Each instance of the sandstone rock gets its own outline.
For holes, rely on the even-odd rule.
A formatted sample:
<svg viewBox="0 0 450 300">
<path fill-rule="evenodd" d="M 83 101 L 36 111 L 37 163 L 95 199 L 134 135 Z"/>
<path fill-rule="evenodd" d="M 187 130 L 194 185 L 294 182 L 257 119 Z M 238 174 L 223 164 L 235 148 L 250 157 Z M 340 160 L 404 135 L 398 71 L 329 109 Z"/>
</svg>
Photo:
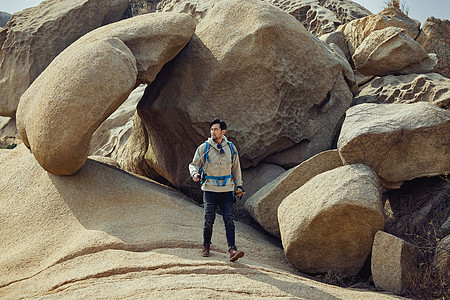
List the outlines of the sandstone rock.
<svg viewBox="0 0 450 300">
<path fill-rule="evenodd" d="M 132 131 L 133 117 L 136 111 L 136 107 L 142 96 L 147 85 L 141 85 L 133 90 L 126 101 L 113 113 L 99 126 L 93 134 L 90 145 L 89 155 L 104 156 L 116 159 L 119 148 L 122 147 L 130 136 Z"/>
<path fill-rule="evenodd" d="M 12 15 L 6 12 L 4 12 L 0 11 L 0 28 L 5 26 L 11 17 Z"/>
<path fill-rule="evenodd" d="M 88 159 L 102 163 L 118 168 L 120 168 L 119 164 L 113 159 L 114 158 L 109 157 L 94 155 L 90 155 L 89 157 L 88 155 Z"/>
<path fill-rule="evenodd" d="M 446 237 L 439 241 L 435 254 L 433 262 L 433 266 L 437 269 L 439 273 L 441 278 L 450 278 L 450 235 L 446 236 Z"/>
<path fill-rule="evenodd" d="M 0 225 L 0 299 L 34 298 L 59 299 L 119 299 L 123 298 L 178 299 L 196 298 L 234 299 L 238 293 L 240 299 L 252 299 L 270 296 L 274 298 L 308 298 L 323 299 L 334 298 L 395 299 L 391 296 L 365 291 L 349 290 L 321 283 L 299 276 L 298 272 L 286 262 L 281 249 L 267 242 L 265 237 L 246 225 L 236 222 L 237 243 L 247 254 L 237 263 L 229 263 L 227 256 L 225 235 L 221 218 L 217 219 L 212 256 L 208 258 L 201 258 L 199 247 L 202 238 L 203 210 L 189 202 L 181 193 L 148 180 L 144 180 L 103 164 L 89 160 L 75 176 L 55 176 L 44 171 L 25 147 L 20 146 L 13 150 L 0 150 L 0 198 L 2 227 Z M 210 289 L 219 285 L 221 289 Z"/>
<path fill-rule="evenodd" d="M 31 84 L 59 53 L 81 36 L 102 25 L 120 20 L 128 4 L 128 0 L 50 0 L 41 2 L 39 6 L 26 9 L 13 15 L 10 21 L 0 34 L 0 115 L 9 116 L 14 116 L 21 96 Z"/>
<path fill-rule="evenodd" d="M 344 55 L 344 57 L 348 60 L 346 61 L 351 61 L 351 57 L 349 51 L 348 46 L 345 40 L 343 33 L 339 31 L 334 32 L 322 35 L 319 39 L 323 41 L 329 45 L 334 44 L 338 46 Z"/>
<path fill-rule="evenodd" d="M 156 11 L 161 12 L 170 12 L 185 13 L 191 15 L 195 19 L 197 23 L 201 21 L 206 15 L 209 10 L 211 10 L 218 1 L 216 0 L 164 0 L 159 2 L 156 6 Z"/>
<path fill-rule="evenodd" d="M 318 36 L 335 31 L 337 27 L 343 23 L 350 21 L 356 18 L 360 18 L 371 14 L 369 11 L 355 2 L 346 0 L 337 1 L 335 0 L 327 0 L 323 1 L 315 0 L 265 0 L 275 6 L 276 6 L 292 15 L 303 24 L 304 27 L 312 34 Z"/>
<path fill-rule="evenodd" d="M 101 123 L 125 101 L 137 82 L 151 82 L 164 64 L 175 56 L 189 40 L 196 28 L 191 17 L 181 14 L 168 14 L 146 15 L 108 25 L 91 32 L 81 38 L 60 54 L 36 80 L 21 98 L 17 114 L 19 131 L 25 143 L 32 151 L 38 161 L 47 171 L 60 175 L 70 175 L 76 172 L 84 163 L 88 155 L 92 135 Z M 171 33 L 177 28 L 177 34 Z"/>
<path fill-rule="evenodd" d="M 254 166 L 263 161 L 285 167 L 291 167 L 319 152 L 330 148 L 335 130 L 352 96 L 348 86 L 353 82 L 353 73 L 349 65 L 342 58 L 338 58 L 324 43 L 311 37 L 293 17 L 270 5 L 253 0 L 249 1 L 232 1 L 218 2 L 197 26 L 196 35 L 177 57 L 161 71 L 157 79 L 149 88 L 149 92 L 138 109 L 148 134 L 149 148 L 146 158 L 149 165 L 174 186 L 187 191 L 198 188 L 189 176 L 187 166 L 195 150 L 209 135 L 209 122 L 218 116 L 228 123 L 227 137 L 237 145 L 243 169 Z M 272 154 L 280 156 L 266 161 Z M 293 154 L 284 155 L 287 150 Z"/>
<path fill-rule="evenodd" d="M 278 209 L 278 217 L 282 242 L 287 259 L 301 271 L 309 273 L 332 272 L 347 276 L 355 275 L 362 267 L 371 250 L 374 236 L 377 230 L 383 230 L 384 220 L 381 202 L 381 191 L 377 176 L 373 170 L 363 164 L 356 164 L 341 167 L 325 172 L 314 177 L 283 200 Z"/>
<path fill-rule="evenodd" d="M 388 291 L 399 294 L 403 291 L 407 290 L 411 281 L 411 277 L 417 270 L 417 264 L 418 248 L 411 244 L 393 235 L 379 230 L 375 235 L 372 251 L 371 264 L 372 277 L 376 287 Z"/>
<path fill-rule="evenodd" d="M 404 74 L 415 73 L 424 73 L 432 70 L 437 63 L 436 54 L 427 54 L 423 47 L 415 41 L 402 29 L 395 27 L 388 27 L 384 29 L 372 32 L 358 47 L 352 57 L 357 71 L 367 76 L 374 75 Z"/>
<path fill-rule="evenodd" d="M 22 142 L 17 130 L 16 123 L 16 118 L 4 117 L 0 117 L 0 148 L 14 148 L 14 147 Z"/>
<path fill-rule="evenodd" d="M 363 163 L 375 170 L 382 182 L 398 182 L 420 177 L 427 177 L 442 174 L 450 169 L 450 155 L 448 155 L 450 140 L 450 115 L 444 110 L 431 103 L 423 102 L 408 104 L 363 104 L 354 106 L 347 111 L 338 142 L 338 148 L 341 157 L 345 164 Z"/>
<path fill-rule="evenodd" d="M 135 57 L 123 42 L 116 38 L 90 42 L 73 44 L 59 55 L 35 81 L 24 94 L 19 105 L 17 115 L 17 124 L 19 132 L 26 146 L 30 148 L 33 154 L 43 168 L 51 173 L 59 175 L 71 175 L 78 171 L 87 159 L 92 134 L 103 121 L 124 102 L 135 85 L 137 73 Z"/>
<path fill-rule="evenodd" d="M 265 230 L 274 235 L 279 237 L 280 235 L 277 213 L 278 208 L 281 202 L 290 194 L 299 188 L 316 175 L 343 165 L 337 150 L 329 150 L 318 154 L 303 162 L 299 165 L 283 173 L 274 180 L 260 189 L 245 202 L 245 207 L 250 214 Z"/>
<path fill-rule="evenodd" d="M 412 74 L 396 76 L 392 75 L 376 78 L 366 85 L 362 89 L 353 100 L 353 104 L 372 103 L 412 103 L 421 101 L 430 102 L 444 109 L 450 109 L 450 79 L 444 77 L 435 73 L 430 73 L 426 74 Z"/>
<path fill-rule="evenodd" d="M 251 219 L 245 207 L 246 200 L 262 188 L 278 177 L 280 175 L 286 171 L 285 169 L 276 165 L 269 164 L 265 163 L 261 163 L 257 166 L 242 170 L 242 175 L 245 186 L 245 190 L 246 194 L 242 198 L 236 202 L 235 207 L 235 216 L 238 220 Z"/>
<path fill-rule="evenodd" d="M 450 58 L 449 54 L 450 50 L 450 20 L 441 20 L 433 17 L 429 17 L 425 22 L 418 38 L 416 39 L 423 47 L 428 53 L 434 53 L 437 55 L 438 61 L 437 65 L 434 67 L 433 71 L 442 75 L 450 79 Z"/>
<path fill-rule="evenodd" d="M 420 22 L 409 18 L 398 9 L 394 7 L 389 7 L 377 14 L 354 20 L 339 27 L 336 31 L 342 31 L 347 40 L 350 53 L 350 55 L 353 55 L 355 51 L 359 46 L 372 32 L 389 27 L 396 27 L 405 29 L 406 33 L 413 39 L 416 39 L 419 34 L 420 28 Z"/>
</svg>

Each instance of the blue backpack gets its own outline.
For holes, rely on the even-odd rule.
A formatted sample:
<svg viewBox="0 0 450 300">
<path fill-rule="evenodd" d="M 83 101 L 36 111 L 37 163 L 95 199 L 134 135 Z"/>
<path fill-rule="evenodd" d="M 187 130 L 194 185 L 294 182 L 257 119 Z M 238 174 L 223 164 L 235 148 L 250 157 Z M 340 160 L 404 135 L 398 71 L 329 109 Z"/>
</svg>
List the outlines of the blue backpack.
<svg viewBox="0 0 450 300">
<path fill-rule="evenodd" d="M 202 178 L 201 184 L 203 184 L 206 179 L 216 179 L 217 186 L 219 186 L 219 180 L 223 180 L 222 186 L 226 186 L 227 180 L 233 177 L 232 176 L 231 174 L 226 176 L 209 176 L 205 174 Z M 206 161 L 210 162 L 210 160 L 208 156 L 210 146 L 208 142 L 204 142 L 206 143 L 206 145 L 204 153 L 204 162 L 202 167 L 200 170 L 200 174 L 204 173 Z M 229 141 L 227 142 L 230 147 L 232 154 L 232 162 L 234 159 L 234 157 L 237 153 L 234 146 L 232 142 Z"/>
</svg>

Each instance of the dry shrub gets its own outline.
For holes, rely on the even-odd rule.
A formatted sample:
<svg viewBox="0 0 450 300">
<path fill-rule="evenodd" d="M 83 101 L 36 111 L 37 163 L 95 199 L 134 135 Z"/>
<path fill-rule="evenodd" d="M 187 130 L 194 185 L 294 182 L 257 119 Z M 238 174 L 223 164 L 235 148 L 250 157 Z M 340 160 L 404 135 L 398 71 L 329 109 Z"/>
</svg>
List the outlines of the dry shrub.
<svg viewBox="0 0 450 300">
<path fill-rule="evenodd" d="M 385 1 L 385 5 L 388 7 L 395 7 L 402 11 L 405 15 L 408 15 L 409 9 L 407 5 L 406 7 L 405 1 L 393 0 L 388 0 L 390 1 Z"/>
<path fill-rule="evenodd" d="M 443 175 L 437 177 L 416 179 L 404 183 L 400 189 L 385 192 L 383 196 L 386 201 L 386 222 L 385 231 L 415 245 L 419 250 L 417 272 L 406 275 L 409 288 L 404 295 L 414 298 L 425 299 L 449 299 L 450 282 L 448 277 L 437 270 L 433 262 L 440 240 L 450 234 L 449 230 L 441 227 L 450 215 L 450 183 L 447 176 Z"/>
</svg>

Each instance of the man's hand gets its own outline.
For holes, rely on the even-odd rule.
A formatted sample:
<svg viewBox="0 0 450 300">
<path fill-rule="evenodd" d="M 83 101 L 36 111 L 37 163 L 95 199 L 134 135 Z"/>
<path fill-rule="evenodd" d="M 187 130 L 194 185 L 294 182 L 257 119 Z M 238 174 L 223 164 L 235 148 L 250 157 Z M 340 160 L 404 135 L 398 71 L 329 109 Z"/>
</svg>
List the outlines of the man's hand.
<svg viewBox="0 0 450 300">
<path fill-rule="evenodd" d="M 245 194 L 245 192 L 242 187 L 237 187 L 236 193 L 236 197 L 237 195 L 238 197 Z"/>
<path fill-rule="evenodd" d="M 199 176 L 200 177 L 198 173 L 194 173 L 193 177 L 192 178 L 194 182 L 198 182 L 200 180 Z"/>
</svg>

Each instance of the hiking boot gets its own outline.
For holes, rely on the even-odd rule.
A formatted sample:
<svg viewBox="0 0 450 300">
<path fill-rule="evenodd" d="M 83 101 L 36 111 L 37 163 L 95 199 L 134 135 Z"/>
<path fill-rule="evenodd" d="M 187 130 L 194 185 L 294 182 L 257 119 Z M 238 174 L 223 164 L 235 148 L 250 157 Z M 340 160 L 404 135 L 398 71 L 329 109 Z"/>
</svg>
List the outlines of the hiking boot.
<svg viewBox="0 0 450 300">
<path fill-rule="evenodd" d="M 209 257 L 210 255 L 210 244 L 205 244 L 202 246 L 202 250 L 201 255 L 204 257 Z"/>
<path fill-rule="evenodd" d="M 230 261 L 235 261 L 244 256 L 244 252 L 240 251 L 237 250 L 235 246 L 234 246 L 229 249 L 230 254 Z"/>
</svg>

